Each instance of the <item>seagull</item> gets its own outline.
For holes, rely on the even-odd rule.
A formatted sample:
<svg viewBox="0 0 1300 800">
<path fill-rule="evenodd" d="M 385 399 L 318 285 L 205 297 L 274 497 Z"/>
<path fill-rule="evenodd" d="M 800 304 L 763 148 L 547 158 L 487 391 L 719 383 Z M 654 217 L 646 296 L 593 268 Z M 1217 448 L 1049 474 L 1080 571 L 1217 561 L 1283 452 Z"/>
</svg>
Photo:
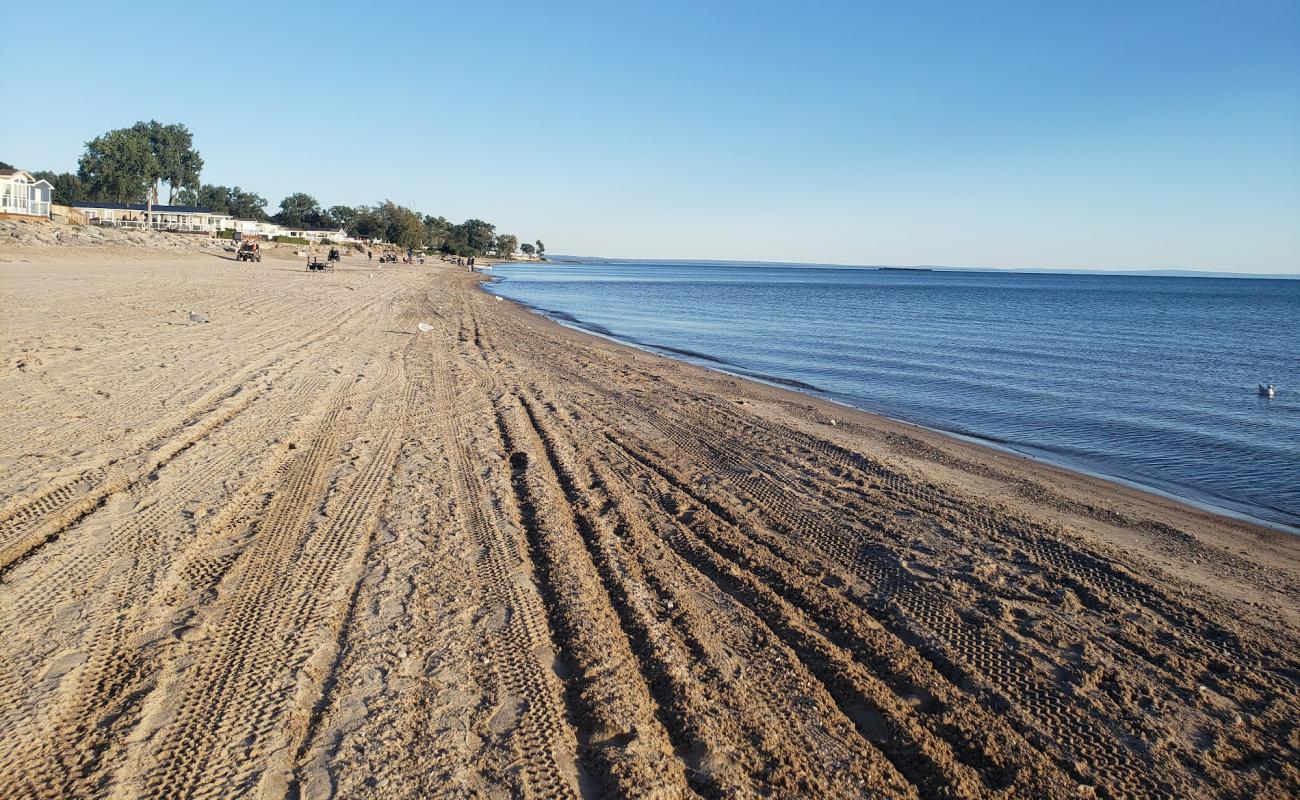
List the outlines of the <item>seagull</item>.
<svg viewBox="0 0 1300 800">
<path fill-rule="evenodd" d="M 190 321 L 197 323 L 208 323 L 211 321 L 204 316 L 194 311 L 190 311 L 188 316 L 189 316 Z"/>
</svg>

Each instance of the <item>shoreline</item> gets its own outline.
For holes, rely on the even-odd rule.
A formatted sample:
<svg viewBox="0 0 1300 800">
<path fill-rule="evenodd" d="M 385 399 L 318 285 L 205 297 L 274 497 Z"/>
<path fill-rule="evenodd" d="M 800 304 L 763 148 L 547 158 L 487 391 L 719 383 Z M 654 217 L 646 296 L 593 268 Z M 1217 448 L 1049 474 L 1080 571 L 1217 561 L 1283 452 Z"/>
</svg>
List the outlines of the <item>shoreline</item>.
<svg viewBox="0 0 1300 800">
<path fill-rule="evenodd" d="M 1300 789 L 1300 539 L 799 392 L 714 371 L 572 329 L 480 290 L 485 276 L 442 264 L 373 266 L 352 257 L 322 276 L 291 260 L 80 252 L 39 254 L 0 264 L 5 410 L 0 427 L 0 794 L 40 798 L 158 795 L 405 798 L 422 795 L 891 797 L 1290 796 Z"/>
<path fill-rule="evenodd" d="M 567 313 L 544 308 L 493 292 L 489 287 L 508 279 L 485 275 L 481 286 L 484 292 L 515 304 L 562 327 L 645 352 L 719 373 L 820 399 L 849 409 L 918 428 L 1087 477 L 1122 486 L 1237 521 L 1300 537 L 1300 523 L 1291 523 L 1260 516 L 1252 506 L 1240 506 L 1229 501 L 1200 493 L 1192 487 L 1164 487 L 1138 479 L 1108 473 L 1099 467 L 1095 468 L 1066 456 L 1055 456 L 1030 444 L 1000 441 L 974 433 L 908 419 L 882 410 L 865 408 L 837 398 L 819 387 L 797 385 L 797 381 L 775 377 L 768 378 L 736 369 L 728 369 L 723 358 L 675 350 L 669 347 L 634 340 L 609 331 L 595 330 L 591 324 Z"/>
</svg>

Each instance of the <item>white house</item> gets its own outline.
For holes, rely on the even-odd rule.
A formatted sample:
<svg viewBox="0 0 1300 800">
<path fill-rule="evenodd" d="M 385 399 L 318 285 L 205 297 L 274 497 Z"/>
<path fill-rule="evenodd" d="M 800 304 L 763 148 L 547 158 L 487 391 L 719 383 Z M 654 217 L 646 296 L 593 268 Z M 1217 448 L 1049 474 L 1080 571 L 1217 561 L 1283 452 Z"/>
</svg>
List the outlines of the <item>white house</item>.
<svg viewBox="0 0 1300 800">
<path fill-rule="evenodd" d="M 308 240 L 313 243 L 319 243 L 326 240 L 338 242 L 342 242 L 349 239 L 347 232 L 342 228 L 333 229 L 311 228 L 293 228 L 282 226 L 280 235 Z"/>
<path fill-rule="evenodd" d="M 0 170 L 0 216 L 48 218 L 50 213 L 52 185 L 44 179 L 37 179 L 26 171 L 6 168 Z"/>
<path fill-rule="evenodd" d="M 144 204 L 132 203 L 77 202 L 72 204 L 73 208 L 84 213 L 92 224 L 110 227 L 133 228 L 148 228 L 164 231 L 214 234 L 223 228 L 228 216 L 207 208 L 187 206 L 153 205 L 151 209 Z"/>
<path fill-rule="evenodd" d="M 242 237 L 258 236 L 267 239 L 282 235 L 287 235 L 280 226 L 272 222 L 247 219 L 241 219 L 226 217 L 223 222 L 222 229 L 235 231 Z"/>
</svg>

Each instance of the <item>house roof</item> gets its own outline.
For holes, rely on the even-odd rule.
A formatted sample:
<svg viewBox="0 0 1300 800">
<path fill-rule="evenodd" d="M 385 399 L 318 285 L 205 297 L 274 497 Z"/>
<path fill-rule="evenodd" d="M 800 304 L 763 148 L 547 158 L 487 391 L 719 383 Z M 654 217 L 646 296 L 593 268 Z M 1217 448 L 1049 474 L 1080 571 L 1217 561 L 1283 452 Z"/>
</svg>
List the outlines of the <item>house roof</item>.
<svg viewBox="0 0 1300 800">
<path fill-rule="evenodd" d="M 14 177 L 20 175 L 25 175 L 29 178 L 33 177 L 28 171 L 15 168 L 4 168 L 0 170 L 0 177 Z"/>
<path fill-rule="evenodd" d="M 86 209 L 101 209 L 143 211 L 148 211 L 149 207 L 141 203 L 80 202 L 72 203 L 73 208 Z M 154 204 L 151 210 L 156 213 L 185 213 L 216 214 L 212 209 L 203 207 Z M 225 214 L 218 214 L 220 216 L 229 216 Z"/>
</svg>

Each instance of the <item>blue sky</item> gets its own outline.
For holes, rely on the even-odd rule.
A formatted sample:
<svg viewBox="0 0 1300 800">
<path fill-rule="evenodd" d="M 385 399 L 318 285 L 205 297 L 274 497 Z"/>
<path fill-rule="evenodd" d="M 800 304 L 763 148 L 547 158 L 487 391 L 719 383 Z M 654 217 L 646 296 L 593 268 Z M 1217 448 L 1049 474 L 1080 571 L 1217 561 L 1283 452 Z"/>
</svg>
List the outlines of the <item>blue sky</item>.
<svg viewBox="0 0 1300 800">
<path fill-rule="evenodd" d="M 392 200 L 456 220 L 479 216 L 526 240 L 542 237 L 550 251 L 594 255 L 1012 267 L 1177 268 L 1296 273 L 1300 265 L 1300 1 L 1148 2 L 1023 2 L 367 3 L 7 3 L 7 27 L 35 45 L 36 59 L 7 59 L 0 90 L 10 123 L 0 128 L 0 159 L 31 169 L 73 169 L 87 139 L 148 117 L 187 123 L 205 160 L 204 181 L 252 188 L 273 201 L 302 190 L 329 204 Z"/>
</svg>

